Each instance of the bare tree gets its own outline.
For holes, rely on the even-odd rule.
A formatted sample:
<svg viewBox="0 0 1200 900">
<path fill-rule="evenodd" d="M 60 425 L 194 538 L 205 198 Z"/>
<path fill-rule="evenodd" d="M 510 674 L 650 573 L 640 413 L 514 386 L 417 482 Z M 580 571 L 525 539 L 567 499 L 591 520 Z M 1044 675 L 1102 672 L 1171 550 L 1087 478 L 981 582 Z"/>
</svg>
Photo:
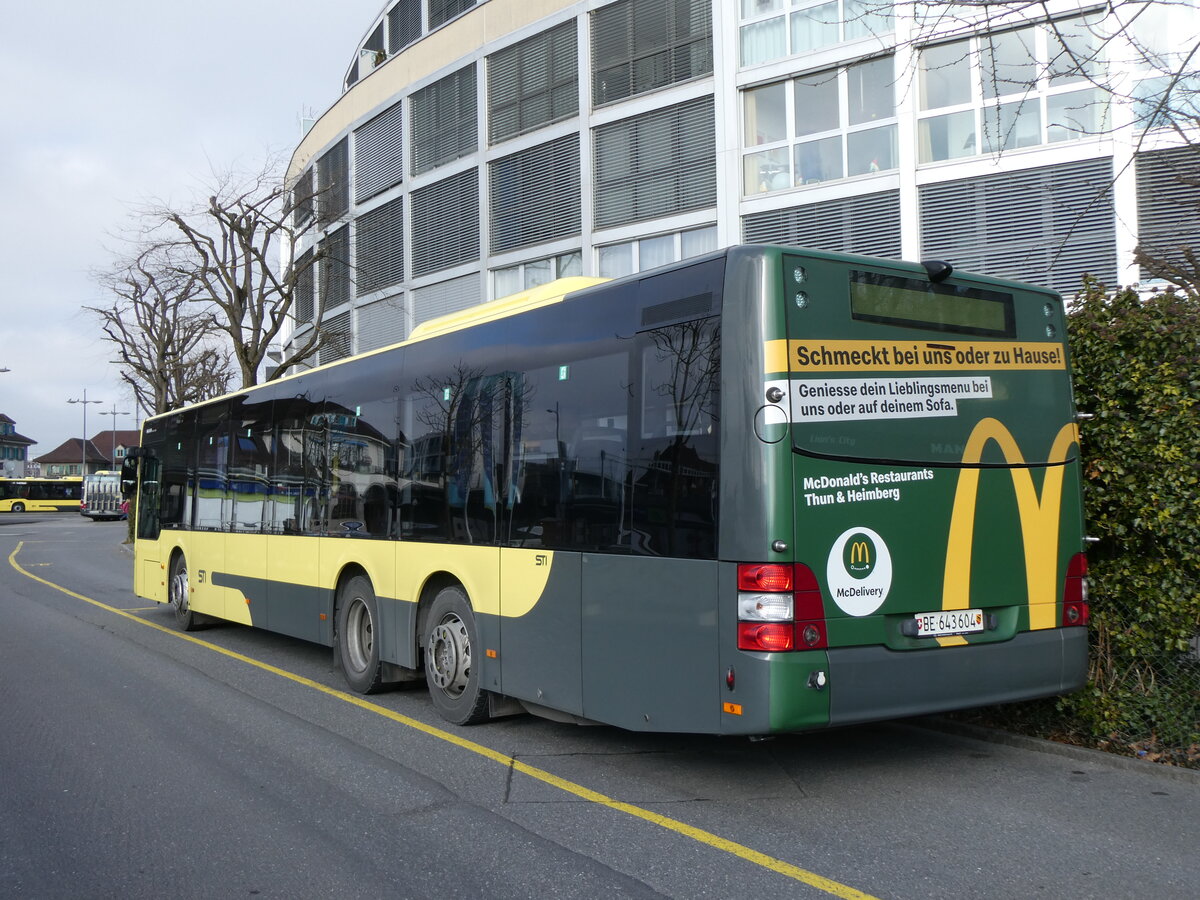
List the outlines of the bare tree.
<svg viewBox="0 0 1200 900">
<path fill-rule="evenodd" d="M 168 249 L 158 244 L 140 248 L 131 259 L 121 261 L 112 270 L 96 274 L 96 281 L 115 298 L 109 306 L 85 307 L 97 316 L 107 339 L 116 347 L 122 380 L 130 386 L 139 407 L 149 416 L 228 392 L 232 375 L 230 354 L 214 333 L 210 315 L 191 311 L 190 301 L 195 297 L 196 279 L 181 274 Z"/>
<path fill-rule="evenodd" d="M 314 274 L 319 271 L 325 284 L 349 277 L 344 253 L 328 250 L 327 241 L 304 253 L 297 253 L 303 235 L 316 224 L 316 217 L 296 215 L 298 209 L 311 208 L 313 198 L 310 192 L 292 191 L 277 173 L 277 161 L 271 160 L 252 176 L 242 179 L 232 173 L 215 174 L 206 204 L 186 212 L 161 205 L 146 212 L 148 224 L 169 237 L 175 250 L 174 263 L 179 277 L 194 281 L 193 301 L 207 306 L 211 325 L 228 335 L 243 387 L 257 384 L 259 373 L 290 318 L 313 325 L 266 372 L 267 381 L 278 377 L 290 367 L 314 358 L 328 337 L 321 327 L 325 303 L 313 303 Z"/>
</svg>

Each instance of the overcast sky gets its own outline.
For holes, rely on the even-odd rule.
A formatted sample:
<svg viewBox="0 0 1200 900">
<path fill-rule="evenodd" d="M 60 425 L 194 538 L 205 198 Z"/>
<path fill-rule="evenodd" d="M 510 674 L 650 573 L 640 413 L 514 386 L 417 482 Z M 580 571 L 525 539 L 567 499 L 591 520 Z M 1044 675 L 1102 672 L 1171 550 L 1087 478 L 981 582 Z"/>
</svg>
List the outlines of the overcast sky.
<svg viewBox="0 0 1200 900">
<path fill-rule="evenodd" d="M 257 168 L 272 150 L 289 152 L 299 142 L 301 112 L 322 113 L 335 100 L 359 40 L 384 6 L 383 0 L 205 0 L 186 4 L 159 0 L 62 0 L 56 3 L 0 0 L 0 166 L 5 188 L 0 214 L 0 369 L 0 411 L 15 420 L 17 431 L 36 441 L 30 460 L 83 433 L 85 407 L 88 437 L 111 427 L 114 417 L 100 411 L 134 412 L 132 395 L 120 385 L 111 347 L 101 340 L 97 321 L 80 307 L 108 305 L 91 274 L 110 263 L 131 208 L 150 199 L 186 204 L 213 168 Z M 134 428 L 131 416 L 115 416 L 118 429 Z M 85 392 L 101 404 L 70 404 Z"/>
</svg>

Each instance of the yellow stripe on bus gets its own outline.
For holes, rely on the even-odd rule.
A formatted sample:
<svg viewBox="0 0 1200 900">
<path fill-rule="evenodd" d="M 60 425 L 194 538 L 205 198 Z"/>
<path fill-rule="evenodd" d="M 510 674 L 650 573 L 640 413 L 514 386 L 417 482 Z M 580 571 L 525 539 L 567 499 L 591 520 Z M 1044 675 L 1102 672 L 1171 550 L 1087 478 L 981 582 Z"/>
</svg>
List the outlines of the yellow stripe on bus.
<svg viewBox="0 0 1200 900">
<path fill-rule="evenodd" d="M 655 825 L 845 900 L 876 900 L 871 895 L 686 823 L 610 797 L 509 756 L 501 752 L 384 707 L 370 701 L 187 634 L 163 626 L 73 591 L 30 572 L 19 564 L 16 558 L 25 542 L 19 542 L 8 558 L 10 565 L 18 572 L 39 583 L 131 621 L 304 686 L 495 762 L 507 769 L 513 770 L 579 798 Z"/>
</svg>

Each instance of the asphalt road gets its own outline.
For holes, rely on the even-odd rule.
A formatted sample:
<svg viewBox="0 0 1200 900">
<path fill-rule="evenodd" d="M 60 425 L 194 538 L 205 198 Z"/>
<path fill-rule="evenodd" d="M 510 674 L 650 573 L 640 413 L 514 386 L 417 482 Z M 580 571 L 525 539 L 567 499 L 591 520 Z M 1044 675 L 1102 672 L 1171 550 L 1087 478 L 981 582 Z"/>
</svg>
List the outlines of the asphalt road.
<svg viewBox="0 0 1200 900">
<path fill-rule="evenodd" d="M 234 625 L 217 625 L 185 638 L 175 631 L 167 608 L 150 608 L 130 593 L 131 555 L 121 544 L 125 523 L 94 523 L 69 515 L 6 516 L 0 525 L 0 897 L 254 897 L 855 897 L 1196 897 L 1200 874 L 1200 780 L 1087 753 L 1061 754 L 950 735 L 909 723 L 894 723 L 765 741 L 637 734 L 516 717 L 469 729 L 445 725 L 421 688 L 364 698 L 347 693 L 326 649 Z"/>
</svg>

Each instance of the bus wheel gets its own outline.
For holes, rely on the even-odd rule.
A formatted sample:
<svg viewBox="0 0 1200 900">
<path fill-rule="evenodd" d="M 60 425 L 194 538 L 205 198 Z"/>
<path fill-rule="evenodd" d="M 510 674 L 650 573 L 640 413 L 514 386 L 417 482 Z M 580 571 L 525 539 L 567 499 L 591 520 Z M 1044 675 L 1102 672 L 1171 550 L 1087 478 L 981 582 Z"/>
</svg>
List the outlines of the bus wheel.
<svg viewBox="0 0 1200 900">
<path fill-rule="evenodd" d="M 19 502 L 14 502 L 11 507 L 11 511 L 15 513 L 21 513 L 25 511 L 25 507 L 23 503 Z"/>
<path fill-rule="evenodd" d="M 179 554 L 172 560 L 169 584 L 169 602 L 174 611 L 176 623 L 182 631 L 188 632 L 196 630 L 200 624 L 200 616 L 191 610 L 190 603 L 189 581 L 186 560 L 183 554 Z"/>
<path fill-rule="evenodd" d="M 377 692 L 383 684 L 383 666 L 380 659 L 378 606 L 370 580 L 359 574 L 348 580 L 343 586 L 339 595 L 337 626 L 338 655 L 346 681 L 354 691 L 365 694 Z"/>
<path fill-rule="evenodd" d="M 478 650 L 478 635 L 471 607 L 464 592 L 458 586 L 449 586 L 438 592 L 427 615 L 423 639 L 425 676 L 433 703 L 442 717 L 453 724 L 470 725 L 486 721 L 489 717 L 489 694 L 480 687 L 481 671 L 473 663 L 473 652 Z"/>
</svg>

